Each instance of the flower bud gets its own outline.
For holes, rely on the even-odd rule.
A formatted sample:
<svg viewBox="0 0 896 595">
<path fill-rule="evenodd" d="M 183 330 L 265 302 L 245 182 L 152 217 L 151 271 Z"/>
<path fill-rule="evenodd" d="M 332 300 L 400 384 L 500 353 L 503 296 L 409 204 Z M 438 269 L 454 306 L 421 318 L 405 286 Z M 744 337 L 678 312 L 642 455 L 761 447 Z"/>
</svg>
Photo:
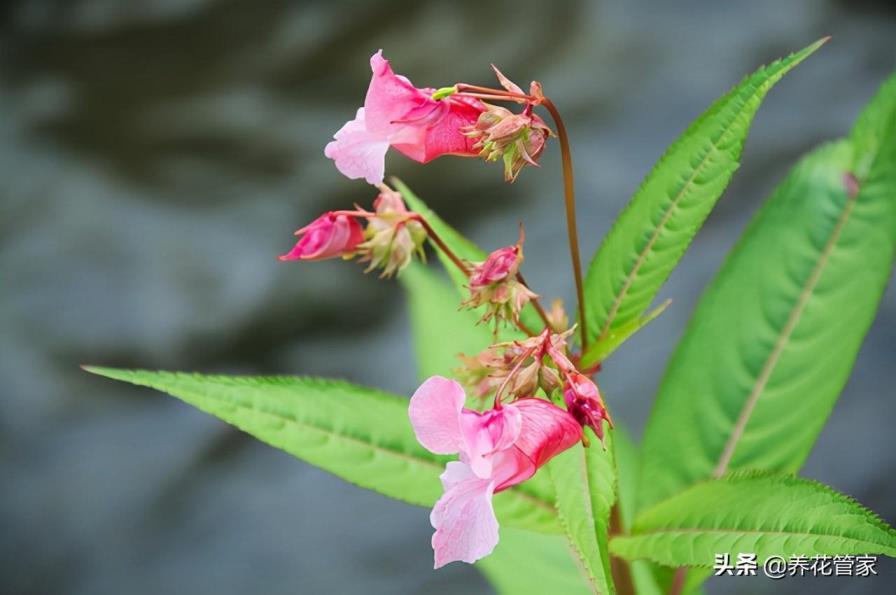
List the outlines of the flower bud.
<svg viewBox="0 0 896 595">
<path fill-rule="evenodd" d="M 532 106 L 528 104 L 522 113 L 516 114 L 505 108 L 486 104 L 488 109 L 481 113 L 475 125 L 468 127 L 466 135 L 478 139 L 473 148 L 479 149 L 479 156 L 488 161 L 503 160 L 505 181 L 513 182 L 526 165 L 538 166 L 537 161 L 543 151 L 547 138 L 553 134 L 543 120 L 532 112 Z"/>
<path fill-rule="evenodd" d="M 604 436 L 603 423 L 605 419 L 612 428 L 612 422 L 605 407 L 596 384 L 582 373 L 574 372 L 569 374 L 563 392 L 564 401 L 567 407 L 567 411 L 583 426 L 590 426 L 597 437 L 602 441 Z"/>
<path fill-rule="evenodd" d="M 340 256 L 344 258 L 351 257 L 364 239 L 363 231 L 360 224 L 353 216 L 343 213 L 327 212 L 308 225 L 298 230 L 294 235 L 301 236 L 292 250 L 278 258 L 282 260 L 323 260 Z"/>
<path fill-rule="evenodd" d="M 363 261 L 369 261 L 368 271 L 378 268 L 383 268 L 382 276 L 389 277 L 402 270 L 411 262 L 414 252 L 424 257 L 422 245 L 426 238 L 426 232 L 422 225 L 411 217 L 400 194 L 383 184 L 379 186 L 381 191 L 374 203 L 375 213 L 370 217 L 365 233 L 366 241 L 358 246 Z"/>
<path fill-rule="evenodd" d="M 532 300 L 539 297 L 516 278 L 523 259 L 522 245 L 524 238 L 521 228 L 519 241 L 514 245 L 498 249 L 491 253 L 484 262 L 473 264 L 469 282 L 470 298 L 461 304 L 471 309 L 486 305 L 486 310 L 482 318 L 486 322 L 492 319 L 510 321 L 517 321 L 521 310 Z"/>
</svg>

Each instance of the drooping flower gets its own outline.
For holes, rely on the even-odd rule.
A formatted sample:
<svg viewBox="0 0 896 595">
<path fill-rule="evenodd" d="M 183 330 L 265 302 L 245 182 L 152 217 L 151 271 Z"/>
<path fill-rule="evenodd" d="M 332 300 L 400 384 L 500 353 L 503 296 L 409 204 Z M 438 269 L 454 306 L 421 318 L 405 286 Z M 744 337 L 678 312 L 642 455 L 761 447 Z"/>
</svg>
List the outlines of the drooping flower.
<svg viewBox="0 0 896 595">
<path fill-rule="evenodd" d="M 448 463 L 441 477 L 444 493 L 434 506 L 430 518 L 435 531 L 432 541 L 435 556 L 434 567 L 438 568 L 452 561 L 474 562 L 491 553 L 499 540 L 497 519 L 492 506 L 492 495 L 525 481 L 554 456 L 581 440 L 581 427 L 569 413 L 542 399 L 524 398 L 482 413 L 464 408 L 465 394 L 458 382 L 435 375 L 425 381 L 410 399 L 409 416 L 418 441 L 435 454 L 460 454 L 460 460 Z"/>
<path fill-rule="evenodd" d="M 338 257 L 346 258 L 352 256 L 360 243 L 364 240 L 363 230 L 359 222 L 351 215 L 331 211 L 326 213 L 294 234 L 301 237 L 289 253 L 279 256 L 279 260 L 321 260 Z"/>
<path fill-rule="evenodd" d="M 388 277 L 404 269 L 411 262 L 414 252 L 423 257 L 423 244 L 426 238 L 426 233 L 420 222 L 415 219 L 407 209 L 400 194 L 384 184 L 379 184 L 380 193 L 374 202 L 375 213 L 368 218 L 368 225 L 365 233 L 366 241 L 357 247 L 362 256 L 362 260 L 369 261 L 368 271 L 380 267 L 384 269 L 382 275 Z"/>
<path fill-rule="evenodd" d="M 593 381 L 581 373 L 575 372 L 569 374 L 563 392 L 564 401 L 570 414 L 583 426 L 590 426 L 597 437 L 602 441 L 604 436 L 603 423 L 605 419 L 612 428 L 612 423 L 597 386 Z"/>
<path fill-rule="evenodd" d="M 486 305 L 482 320 L 486 322 L 492 319 L 510 321 L 516 321 L 523 307 L 538 296 L 516 278 L 523 259 L 522 244 L 523 240 L 522 234 L 517 244 L 494 250 L 482 263 L 473 263 L 473 267 L 469 280 L 470 297 L 462 305 L 469 308 L 475 308 Z"/>
<path fill-rule="evenodd" d="M 478 100 L 467 97 L 450 95 L 439 99 L 433 99 L 434 88 L 416 88 L 407 78 L 395 74 L 380 50 L 371 57 L 370 64 L 373 73 L 363 107 L 358 110 L 355 118 L 344 125 L 325 148 L 325 155 L 334 160 L 339 171 L 351 179 L 364 178 L 368 183 L 378 184 L 383 181 L 385 155 L 390 145 L 413 160 L 424 163 L 442 155 L 451 154 L 475 156 L 479 151 L 473 147 L 475 141 L 463 134 L 462 130 L 476 123 L 485 106 Z"/>
</svg>

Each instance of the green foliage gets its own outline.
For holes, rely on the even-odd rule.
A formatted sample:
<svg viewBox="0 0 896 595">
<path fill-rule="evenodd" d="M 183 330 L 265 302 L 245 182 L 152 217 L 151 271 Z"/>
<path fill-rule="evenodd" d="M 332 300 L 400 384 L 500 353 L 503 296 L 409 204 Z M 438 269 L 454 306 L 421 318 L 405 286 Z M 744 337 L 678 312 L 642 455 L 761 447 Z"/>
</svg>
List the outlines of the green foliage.
<svg viewBox="0 0 896 595">
<path fill-rule="evenodd" d="M 723 192 L 739 163 L 740 154 L 752 120 L 766 94 L 786 73 L 816 50 L 826 40 L 821 40 L 801 51 L 758 70 L 713 104 L 666 152 L 648 176 L 615 223 L 591 262 L 585 279 L 586 315 L 590 340 L 599 342 L 642 316 Z"/>
<path fill-rule="evenodd" d="M 846 140 L 822 147 L 803 159 L 758 213 L 704 295 L 668 367 L 643 442 L 641 506 L 648 506 L 698 481 L 730 471 L 748 468 L 795 472 L 802 465 L 848 377 L 863 338 L 869 328 L 892 267 L 896 241 L 896 101 L 891 100 L 895 89 L 892 80 L 861 119 L 855 139 L 876 139 L 859 147 Z M 850 198 L 844 176 L 871 163 L 858 181 L 859 195 Z"/>
<path fill-rule="evenodd" d="M 671 304 L 671 300 L 666 300 L 646 315 L 631 320 L 624 324 L 612 329 L 602 338 L 589 346 L 582 358 L 581 363 L 582 368 L 588 368 L 604 360 L 633 335 L 650 322 L 656 318 Z"/>
<path fill-rule="evenodd" d="M 558 455 L 548 466 L 556 494 L 556 508 L 569 541 L 584 570 L 592 591 L 601 595 L 611 595 L 615 590 L 610 570 L 608 536 L 610 512 L 615 500 L 615 463 L 613 457 L 613 431 L 604 437 L 607 449 L 603 449 L 592 434 L 594 444 L 587 448 L 579 444 Z"/>
<path fill-rule="evenodd" d="M 583 580 L 580 572 L 570 555 L 566 539 L 560 535 L 549 535 L 506 527 L 502 527 L 500 541 L 493 554 L 476 563 L 500 595 L 516 595 L 530 593 L 573 595 L 586 595 L 590 592 Z"/>
<path fill-rule="evenodd" d="M 735 557 L 740 552 L 756 552 L 760 564 L 770 556 L 877 554 L 896 555 L 896 531 L 853 500 L 821 484 L 793 476 L 762 473 L 740 473 L 701 483 L 643 512 L 635 521 L 632 535 L 613 538 L 610 551 L 628 559 L 648 559 L 671 566 L 712 566 L 716 554 L 728 553 Z"/>
<path fill-rule="evenodd" d="M 407 416 L 407 399 L 338 381 L 296 377 L 235 377 L 90 367 L 87 371 L 111 378 L 163 391 L 227 422 L 265 442 L 357 485 L 412 504 L 430 507 L 442 493 L 439 477 L 448 458 L 431 454 L 417 443 Z M 494 498 L 496 512 L 504 523 L 535 530 L 557 531 L 552 502 L 518 490 L 506 490 Z"/>
</svg>

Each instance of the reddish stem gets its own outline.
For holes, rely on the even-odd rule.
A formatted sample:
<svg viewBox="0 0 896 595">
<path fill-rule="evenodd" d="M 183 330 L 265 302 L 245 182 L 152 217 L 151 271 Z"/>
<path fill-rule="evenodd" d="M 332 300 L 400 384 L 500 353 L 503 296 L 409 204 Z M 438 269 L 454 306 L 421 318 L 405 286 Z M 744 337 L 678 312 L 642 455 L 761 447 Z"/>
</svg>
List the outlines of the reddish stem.
<svg viewBox="0 0 896 595">
<path fill-rule="evenodd" d="M 536 297 L 531 300 L 532 305 L 536 310 L 547 328 L 554 330 L 545 311 L 540 303 L 539 298 Z M 518 272 L 516 276 L 517 280 L 523 285 L 528 288 L 531 289 L 520 272 Z"/>
<path fill-rule="evenodd" d="M 569 244 L 577 295 L 581 343 L 582 353 L 586 350 L 588 337 L 585 310 L 582 271 L 578 243 L 578 236 L 576 218 L 574 181 L 571 153 L 568 135 L 563 121 L 556 107 L 551 100 L 546 97 L 542 99 L 542 105 L 549 111 L 556 125 L 559 142 L 560 142 L 564 182 L 564 193 Z"/>
</svg>

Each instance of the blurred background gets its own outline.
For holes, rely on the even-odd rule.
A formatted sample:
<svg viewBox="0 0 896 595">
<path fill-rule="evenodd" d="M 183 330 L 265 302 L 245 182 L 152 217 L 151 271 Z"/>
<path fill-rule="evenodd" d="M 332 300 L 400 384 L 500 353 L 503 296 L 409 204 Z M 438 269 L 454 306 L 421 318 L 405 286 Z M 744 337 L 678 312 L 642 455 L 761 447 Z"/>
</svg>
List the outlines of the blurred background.
<svg viewBox="0 0 896 595">
<path fill-rule="evenodd" d="M 244 373 L 301 373 L 336 376 L 409 395 L 416 381 L 403 295 L 397 283 L 379 281 L 350 262 L 280 263 L 274 257 L 292 247 L 292 232 L 326 209 L 370 202 L 374 193 L 361 181 L 347 181 L 323 155 L 323 146 L 361 103 L 369 80 L 368 57 L 378 48 L 419 86 L 493 82 L 488 64 L 494 62 L 521 85 L 540 79 L 570 123 L 577 174 L 583 251 L 588 256 L 662 150 L 710 103 L 751 70 L 829 33 L 834 40 L 778 84 L 760 110 L 735 180 L 662 293 L 674 305 L 608 362 L 600 380 L 617 416 L 639 436 L 661 373 L 698 297 L 752 213 L 799 155 L 820 141 L 844 135 L 860 109 L 896 64 L 896 6 L 887 0 L 607 1 L 321 2 L 261 0 L 34 0 L 3 3 L 0 9 L 0 350 L 0 594 L 25 594 L 490 593 L 478 570 L 460 563 L 432 572 L 428 513 L 353 487 L 246 436 L 171 398 L 86 375 L 78 363 Z M 394 153 L 386 164 L 450 221 L 489 250 L 513 242 L 519 220 L 527 229 L 526 275 L 539 292 L 572 298 L 561 207 L 558 148 L 551 146 L 538 170 L 525 170 L 516 185 L 505 185 L 499 166 L 445 157 L 424 168 Z M 803 473 L 851 495 L 896 523 L 895 399 L 896 293 L 891 287 L 859 357 L 854 374 Z M 708 583 L 709 593 L 883 593 L 895 582 L 896 564 L 881 560 L 878 579 L 787 580 L 719 579 Z"/>
</svg>

